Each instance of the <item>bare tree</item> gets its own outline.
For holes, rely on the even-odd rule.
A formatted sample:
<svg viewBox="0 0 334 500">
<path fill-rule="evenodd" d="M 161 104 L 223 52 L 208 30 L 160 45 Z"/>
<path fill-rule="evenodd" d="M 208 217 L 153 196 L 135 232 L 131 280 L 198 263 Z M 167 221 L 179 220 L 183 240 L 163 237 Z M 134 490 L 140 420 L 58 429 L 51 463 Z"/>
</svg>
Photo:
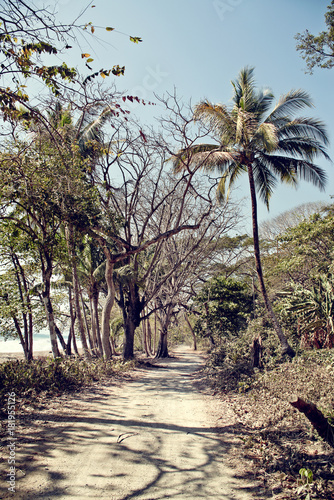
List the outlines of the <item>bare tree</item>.
<svg viewBox="0 0 334 500">
<path fill-rule="evenodd" d="M 184 172 L 182 176 L 175 176 L 169 167 L 170 152 L 172 147 L 162 135 L 157 135 L 152 131 L 143 131 L 137 124 L 121 122 L 117 128 L 113 121 L 114 131 L 109 138 L 109 143 L 106 147 L 107 154 L 96 167 L 93 177 L 94 183 L 100 187 L 101 198 L 105 212 L 121 223 L 108 235 L 115 245 L 112 250 L 102 227 L 94 229 L 109 263 L 109 276 L 112 268 L 116 279 L 116 299 L 122 310 L 125 334 L 123 355 L 126 359 L 134 357 L 133 348 L 135 330 L 139 326 L 144 308 L 154 299 L 161 300 L 158 293 L 171 280 L 176 268 L 183 268 L 184 277 L 195 257 L 197 248 L 202 244 L 212 248 L 216 245 L 220 235 L 235 225 L 237 218 L 235 211 L 225 205 L 219 206 L 215 197 L 216 181 L 207 176 L 207 186 L 197 182 L 195 173 Z M 110 278 L 108 292 L 109 299 L 105 305 L 102 329 L 104 338 L 109 338 L 109 327 L 110 309 L 115 297 L 114 284 Z M 165 241 L 170 241 L 170 253 L 176 240 L 183 243 L 184 252 L 173 261 L 164 262 L 167 249 Z M 170 305 L 170 311 L 163 305 L 169 319 L 174 305 Z"/>
</svg>

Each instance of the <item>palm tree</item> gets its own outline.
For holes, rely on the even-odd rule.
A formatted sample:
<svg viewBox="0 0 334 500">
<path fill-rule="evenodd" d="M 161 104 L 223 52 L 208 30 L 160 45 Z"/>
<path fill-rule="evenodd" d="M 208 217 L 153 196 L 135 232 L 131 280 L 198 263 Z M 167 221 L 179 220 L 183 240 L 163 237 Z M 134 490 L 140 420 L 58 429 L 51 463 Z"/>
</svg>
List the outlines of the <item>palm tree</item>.
<svg viewBox="0 0 334 500">
<path fill-rule="evenodd" d="M 234 93 L 232 106 L 221 104 L 213 104 L 206 100 L 199 103 L 194 109 L 194 118 L 201 121 L 208 127 L 218 144 L 199 144 L 179 151 L 173 158 L 176 171 L 193 167 L 210 171 L 218 171 L 221 175 L 218 187 L 218 196 L 223 198 L 242 173 L 247 172 L 251 197 L 253 241 L 257 275 L 267 312 L 272 321 L 281 345 L 283 354 L 295 355 L 275 316 L 264 282 L 260 256 L 257 211 L 257 193 L 269 209 L 269 201 L 278 180 L 295 186 L 300 178 L 309 181 L 323 191 L 326 181 L 326 173 L 313 162 L 318 155 L 330 159 L 325 148 L 329 144 L 324 124 L 315 118 L 293 117 L 297 111 L 305 107 L 311 107 L 312 103 L 308 94 L 302 90 L 293 90 L 282 96 L 272 110 L 274 95 L 268 90 L 256 90 L 253 74 L 254 69 L 245 67 L 239 74 L 237 80 L 232 82 Z"/>
</svg>

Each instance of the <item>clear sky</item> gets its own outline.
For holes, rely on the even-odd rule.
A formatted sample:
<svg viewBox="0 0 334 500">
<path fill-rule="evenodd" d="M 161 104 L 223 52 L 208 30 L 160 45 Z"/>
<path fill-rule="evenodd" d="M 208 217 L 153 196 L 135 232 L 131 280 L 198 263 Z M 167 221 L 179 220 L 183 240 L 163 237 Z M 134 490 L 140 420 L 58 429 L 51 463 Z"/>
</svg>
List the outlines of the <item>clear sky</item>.
<svg viewBox="0 0 334 500">
<path fill-rule="evenodd" d="M 95 58 L 95 65 L 108 68 L 115 64 L 126 65 L 126 75 L 116 79 L 117 88 L 150 100 L 154 100 L 154 92 L 162 94 L 175 88 L 179 97 L 187 104 L 191 99 L 193 104 L 204 98 L 217 102 L 228 103 L 232 95 L 231 80 L 236 78 L 241 68 L 245 66 L 255 66 L 255 77 L 259 87 L 270 87 L 276 98 L 293 88 L 301 88 L 309 92 L 314 102 L 314 109 L 303 111 L 304 116 L 316 116 L 325 122 L 331 139 L 330 155 L 334 160 L 334 105 L 332 97 L 334 70 L 315 70 L 313 75 L 305 74 L 305 64 L 296 49 L 294 35 L 307 29 L 314 35 L 325 28 L 324 16 L 329 0 L 168 0 L 96 0 L 87 10 L 82 19 L 92 22 L 94 26 L 110 26 L 123 33 L 143 38 L 143 42 L 137 45 L 129 42 L 127 37 L 114 31 L 95 30 L 101 41 L 95 41 L 91 47 L 82 37 L 80 50 L 89 53 Z M 321 159 L 319 163 L 328 172 L 328 186 L 325 193 L 304 182 L 296 189 L 289 187 L 278 187 L 272 198 L 269 213 L 263 204 L 259 202 L 259 221 L 268 219 L 308 201 L 330 201 L 330 195 L 334 193 L 334 165 Z M 86 4 L 81 0 L 60 0 L 58 4 L 61 18 L 67 22 L 76 16 Z M 163 110 L 158 107 L 142 109 L 138 107 L 135 111 L 144 121 L 152 119 L 150 114 L 160 115 Z M 240 185 L 240 196 L 248 196 L 246 177 Z M 42 0 L 35 0 L 36 4 L 42 5 Z"/>
</svg>

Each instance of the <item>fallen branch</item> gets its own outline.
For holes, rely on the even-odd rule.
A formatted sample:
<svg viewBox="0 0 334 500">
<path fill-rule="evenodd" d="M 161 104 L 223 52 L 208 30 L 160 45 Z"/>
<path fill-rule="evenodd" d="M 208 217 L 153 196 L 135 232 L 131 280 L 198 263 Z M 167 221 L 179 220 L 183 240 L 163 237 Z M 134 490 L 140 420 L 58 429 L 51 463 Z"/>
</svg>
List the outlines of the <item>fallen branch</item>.
<svg viewBox="0 0 334 500">
<path fill-rule="evenodd" d="M 297 409 L 304 414 L 318 433 L 330 446 L 334 447 L 334 428 L 328 421 L 328 420 L 316 406 L 316 405 L 312 403 L 295 396 L 292 400 L 289 401 L 291 405 Z"/>
</svg>

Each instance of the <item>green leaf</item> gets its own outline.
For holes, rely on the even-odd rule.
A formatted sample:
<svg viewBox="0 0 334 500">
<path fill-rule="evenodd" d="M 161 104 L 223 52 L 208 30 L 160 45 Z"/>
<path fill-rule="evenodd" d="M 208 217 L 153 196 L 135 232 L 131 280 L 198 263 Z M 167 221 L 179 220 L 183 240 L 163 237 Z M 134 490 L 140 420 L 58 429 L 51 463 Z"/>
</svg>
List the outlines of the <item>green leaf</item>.
<svg viewBox="0 0 334 500">
<path fill-rule="evenodd" d="M 112 31 L 116 28 L 109 27 L 106 27 L 106 30 L 108 31 Z"/>
<path fill-rule="evenodd" d="M 86 62 L 89 63 L 95 60 L 92 58 L 88 58 Z"/>
</svg>

